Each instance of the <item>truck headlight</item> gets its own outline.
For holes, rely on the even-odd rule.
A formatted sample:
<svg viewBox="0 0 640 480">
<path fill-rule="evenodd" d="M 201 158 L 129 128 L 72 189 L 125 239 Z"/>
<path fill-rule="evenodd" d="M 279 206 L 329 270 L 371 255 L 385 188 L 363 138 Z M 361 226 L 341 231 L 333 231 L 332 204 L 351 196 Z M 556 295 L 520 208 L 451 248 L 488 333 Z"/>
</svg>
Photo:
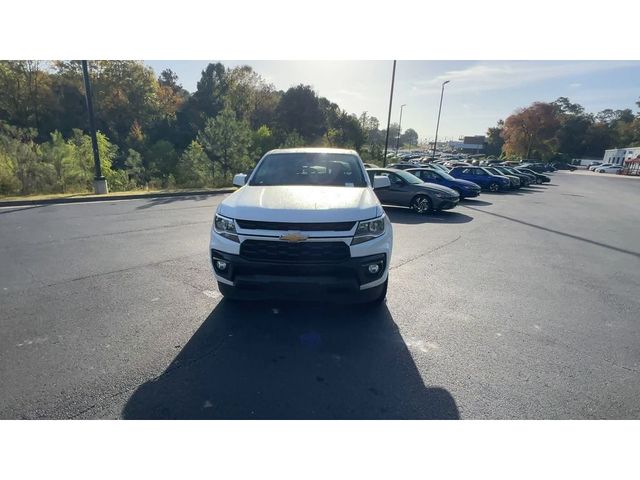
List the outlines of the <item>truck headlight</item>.
<svg viewBox="0 0 640 480">
<path fill-rule="evenodd" d="M 363 221 L 359 222 L 354 236 L 350 245 L 356 245 L 376 238 L 384 234 L 385 228 L 385 215 L 383 215 L 375 219 Z"/>
<path fill-rule="evenodd" d="M 214 231 L 221 236 L 230 240 L 237 242 L 240 242 L 236 232 L 235 223 L 233 219 L 228 218 L 216 213 L 214 219 Z"/>
</svg>

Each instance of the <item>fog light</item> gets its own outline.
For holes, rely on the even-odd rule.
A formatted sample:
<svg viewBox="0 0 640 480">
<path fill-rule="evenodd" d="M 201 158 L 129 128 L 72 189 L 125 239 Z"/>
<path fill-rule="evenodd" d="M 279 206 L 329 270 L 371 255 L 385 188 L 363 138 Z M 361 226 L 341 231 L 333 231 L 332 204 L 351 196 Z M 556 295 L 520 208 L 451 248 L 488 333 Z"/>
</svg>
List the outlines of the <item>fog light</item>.
<svg viewBox="0 0 640 480">
<path fill-rule="evenodd" d="M 227 262 L 222 260 L 216 260 L 215 263 L 217 269 L 221 271 L 222 271 L 226 270 L 227 266 Z"/>
<path fill-rule="evenodd" d="M 378 264 L 370 264 L 368 267 L 368 271 L 369 273 L 374 275 L 378 273 L 380 269 L 380 265 Z"/>
</svg>

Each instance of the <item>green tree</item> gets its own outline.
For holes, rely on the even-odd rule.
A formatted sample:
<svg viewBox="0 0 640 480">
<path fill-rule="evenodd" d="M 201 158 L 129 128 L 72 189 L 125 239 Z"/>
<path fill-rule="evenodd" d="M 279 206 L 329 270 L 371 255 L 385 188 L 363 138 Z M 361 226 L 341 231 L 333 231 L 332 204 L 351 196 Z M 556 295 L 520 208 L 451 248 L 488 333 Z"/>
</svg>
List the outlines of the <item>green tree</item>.
<svg viewBox="0 0 640 480">
<path fill-rule="evenodd" d="M 152 145 L 145 154 L 147 161 L 146 169 L 148 170 L 150 176 L 157 176 L 162 179 L 166 179 L 170 174 L 174 173 L 178 159 L 178 154 L 173 144 L 166 140 L 159 140 Z"/>
<path fill-rule="evenodd" d="M 263 125 L 253 132 L 252 135 L 251 149 L 250 150 L 252 159 L 256 162 L 266 153 L 270 150 L 276 148 L 276 141 L 271 131 L 268 126 Z"/>
<path fill-rule="evenodd" d="M 51 126 L 50 119 L 54 99 L 51 88 L 51 77 L 45 68 L 45 62 L 34 60 L 26 61 L 0 61 L 0 120 L 8 121 L 16 126 L 24 128 L 34 128 L 38 134 L 41 134 L 40 139 L 47 138 L 49 132 L 47 128 Z"/>
<path fill-rule="evenodd" d="M 417 146 L 419 138 L 418 134 L 413 128 L 409 128 L 400 136 L 400 144 L 408 146 Z"/>
<path fill-rule="evenodd" d="M 141 186 L 146 184 L 149 180 L 146 169 L 144 165 L 142 157 L 140 153 L 133 149 L 128 149 L 128 155 L 125 161 L 125 166 L 126 172 L 131 183 L 136 186 Z"/>
<path fill-rule="evenodd" d="M 166 114 L 162 109 L 160 98 L 160 85 L 155 77 L 153 70 L 139 61 L 90 61 L 89 66 L 95 107 L 97 128 L 103 132 L 119 146 L 124 147 L 133 124 L 137 122 L 143 130 L 150 128 L 152 124 Z M 57 74 L 65 78 L 67 85 L 76 85 L 84 95 L 80 62 L 54 62 Z M 76 120 L 76 127 L 84 127 L 86 123 L 86 111 L 82 111 L 82 118 Z"/>
<path fill-rule="evenodd" d="M 243 120 L 237 120 L 234 111 L 225 108 L 215 119 L 210 118 L 206 121 L 204 129 L 199 133 L 197 139 L 213 163 L 213 172 L 215 177 L 230 178 L 229 174 L 240 172 L 250 167 L 249 150 L 251 146 L 251 131 L 247 122 Z"/>
<path fill-rule="evenodd" d="M 66 141 L 59 131 L 52 132 L 50 141 L 42 145 L 42 153 L 46 162 L 51 164 L 55 170 L 56 182 L 52 189 L 57 192 L 66 192 L 70 186 L 67 171 L 71 165 L 75 162 L 76 156 L 75 146 L 71 143 Z"/>
<path fill-rule="evenodd" d="M 179 158 L 176 170 L 176 180 L 179 185 L 183 187 L 202 187 L 210 185 L 212 181 L 211 163 L 205 152 L 203 147 L 196 141 L 192 141 L 188 147 Z"/>
<path fill-rule="evenodd" d="M 308 143 L 312 143 L 320 137 L 326 132 L 326 123 L 316 94 L 310 86 L 301 85 L 286 90 L 276 110 L 277 123 L 279 127 L 283 132 L 288 133 L 296 130 L 301 137 Z"/>
<path fill-rule="evenodd" d="M 502 156 L 502 149 L 504 144 L 504 140 L 502 137 L 502 133 L 504 126 L 504 121 L 500 119 L 495 127 L 490 127 L 487 131 L 486 139 L 487 143 L 486 150 L 487 155 L 498 157 Z"/>
<path fill-rule="evenodd" d="M 19 193 L 21 189 L 21 184 L 18 178 L 16 170 L 17 168 L 13 158 L 1 149 L 0 150 L 0 195 L 9 195 Z"/>
<path fill-rule="evenodd" d="M 304 139 L 300 136 L 296 130 L 288 133 L 285 137 L 282 144 L 281 143 L 280 148 L 293 148 L 302 147 L 306 144 Z"/>
</svg>

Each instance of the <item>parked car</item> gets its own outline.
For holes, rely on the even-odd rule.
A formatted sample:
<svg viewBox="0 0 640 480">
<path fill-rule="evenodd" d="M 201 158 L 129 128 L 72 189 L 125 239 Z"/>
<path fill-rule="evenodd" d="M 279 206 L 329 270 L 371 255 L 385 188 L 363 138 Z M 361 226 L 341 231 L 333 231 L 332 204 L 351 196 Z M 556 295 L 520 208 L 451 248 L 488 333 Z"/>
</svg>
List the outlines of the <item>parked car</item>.
<svg viewBox="0 0 640 480">
<path fill-rule="evenodd" d="M 449 172 L 449 169 L 444 166 L 443 165 L 438 163 L 432 162 L 433 163 L 426 164 L 423 166 L 437 170 L 446 174 L 450 173 Z"/>
<path fill-rule="evenodd" d="M 523 172 L 518 170 L 518 168 L 512 166 L 506 165 L 508 166 L 503 166 L 507 171 L 511 172 L 515 175 L 523 175 L 527 178 L 529 186 L 531 184 L 537 183 L 536 182 L 536 177 L 534 173 Z"/>
<path fill-rule="evenodd" d="M 520 180 L 520 186 L 527 187 L 532 183 L 535 179 L 534 179 L 528 175 L 516 171 L 506 166 L 500 165 L 494 165 L 490 167 L 501 172 L 506 175 L 510 175 L 515 176 Z"/>
<path fill-rule="evenodd" d="M 527 168 L 521 167 L 519 167 L 515 170 L 530 174 L 535 176 L 535 183 L 538 184 L 547 183 L 551 181 L 550 177 Z"/>
<path fill-rule="evenodd" d="M 515 175 L 523 175 L 526 179 L 525 183 L 526 185 L 524 186 L 528 186 L 531 184 L 536 183 L 536 178 L 534 174 L 518 171 L 518 169 L 511 166 L 506 166 L 502 167 L 504 168 L 509 172 L 513 173 Z"/>
<path fill-rule="evenodd" d="M 477 184 L 482 188 L 494 192 L 505 190 L 509 189 L 511 183 L 508 178 L 492 174 L 483 167 L 476 167 L 468 166 L 466 167 L 455 167 L 449 172 L 452 177 L 470 181 Z"/>
<path fill-rule="evenodd" d="M 388 205 L 408 207 L 418 213 L 422 214 L 452 209 L 459 203 L 460 197 L 458 192 L 447 187 L 431 183 L 425 183 L 419 178 L 403 170 L 393 169 L 368 169 L 367 171 L 370 177 L 377 176 L 383 176 L 389 178 L 390 188 L 376 189 L 375 194 L 383 205 Z"/>
<path fill-rule="evenodd" d="M 412 169 L 405 170 L 426 182 L 445 186 L 458 192 L 460 199 L 475 197 L 481 194 L 481 187 L 474 183 L 466 180 L 456 179 L 447 173 L 437 169 L 429 167 L 424 168 Z"/>
<path fill-rule="evenodd" d="M 471 166 L 471 163 L 461 161 L 455 160 L 457 161 L 448 161 L 444 163 L 445 167 L 451 168 L 463 166 Z"/>
<path fill-rule="evenodd" d="M 389 264 L 393 241 L 392 226 L 374 192 L 373 187 L 384 188 L 390 186 L 388 178 L 376 177 L 371 181 L 358 154 L 354 150 L 302 148 L 272 150 L 264 155 L 250 175 L 236 174 L 232 183 L 240 188 L 221 202 L 214 216 L 209 251 L 214 276 L 222 295 L 228 298 L 254 300 L 276 298 L 290 298 L 314 300 L 328 296 L 342 302 L 363 302 L 377 304 L 383 302 L 387 291 Z"/>
<path fill-rule="evenodd" d="M 597 167 L 595 170 L 596 173 L 617 173 L 621 171 L 623 166 L 619 165 L 611 165 L 609 166 L 601 167 Z"/>
<path fill-rule="evenodd" d="M 588 169 L 591 170 L 592 170 L 592 166 L 594 169 L 595 167 L 603 165 L 603 162 L 597 161 L 593 161 L 588 165 Z"/>
<path fill-rule="evenodd" d="M 517 189 L 521 187 L 521 183 L 520 178 L 514 175 L 508 174 L 503 172 L 497 168 L 488 166 L 483 168 L 490 173 L 499 176 L 503 176 L 509 179 L 510 183 L 510 189 Z"/>
<path fill-rule="evenodd" d="M 590 166 L 589 169 L 590 171 L 594 171 L 598 168 L 602 168 L 614 165 L 615 164 L 609 163 L 598 163 L 600 164 Z"/>
<path fill-rule="evenodd" d="M 404 163 L 396 163 L 388 165 L 387 168 L 403 170 L 405 170 L 409 168 L 415 168 L 419 165 L 415 163 L 402 162 Z"/>
<path fill-rule="evenodd" d="M 557 170 L 565 170 L 574 171 L 578 168 L 574 165 L 563 162 L 555 162 L 551 165 Z"/>
<path fill-rule="evenodd" d="M 542 173 L 551 171 L 555 171 L 555 169 L 552 165 L 548 164 L 538 163 L 526 163 L 521 166 L 532 170 L 533 170 L 539 173 Z"/>
</svg>

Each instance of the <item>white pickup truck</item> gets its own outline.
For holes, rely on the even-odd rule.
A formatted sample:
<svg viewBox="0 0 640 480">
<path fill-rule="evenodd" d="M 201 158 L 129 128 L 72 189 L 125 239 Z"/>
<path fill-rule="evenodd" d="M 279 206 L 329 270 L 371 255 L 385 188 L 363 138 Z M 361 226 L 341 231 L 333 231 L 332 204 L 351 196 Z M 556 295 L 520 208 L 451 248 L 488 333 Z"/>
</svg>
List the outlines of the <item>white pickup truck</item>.
<svg viewBox="0 0 640 480">
<path fill-rule="evenodd" d="M 226 298 L 255 300 L 268 299 L 326 300 L 349 303 L 383 303 L 387 290 L 389 265 L 392 248 L 392 226 L 372 189 L 390 187 L 387 177 L 375 177 L 372 185 L 360 156 L 353 150 L 309 148 L 273 150 L 264 155 L 249 175 L 239 174 L 234 177 L 234 185 L 242 187 L 222 201 L 216 212 L 211 232 L 210 255 L 213 271 L 220 291 Z"/>
</svg>

